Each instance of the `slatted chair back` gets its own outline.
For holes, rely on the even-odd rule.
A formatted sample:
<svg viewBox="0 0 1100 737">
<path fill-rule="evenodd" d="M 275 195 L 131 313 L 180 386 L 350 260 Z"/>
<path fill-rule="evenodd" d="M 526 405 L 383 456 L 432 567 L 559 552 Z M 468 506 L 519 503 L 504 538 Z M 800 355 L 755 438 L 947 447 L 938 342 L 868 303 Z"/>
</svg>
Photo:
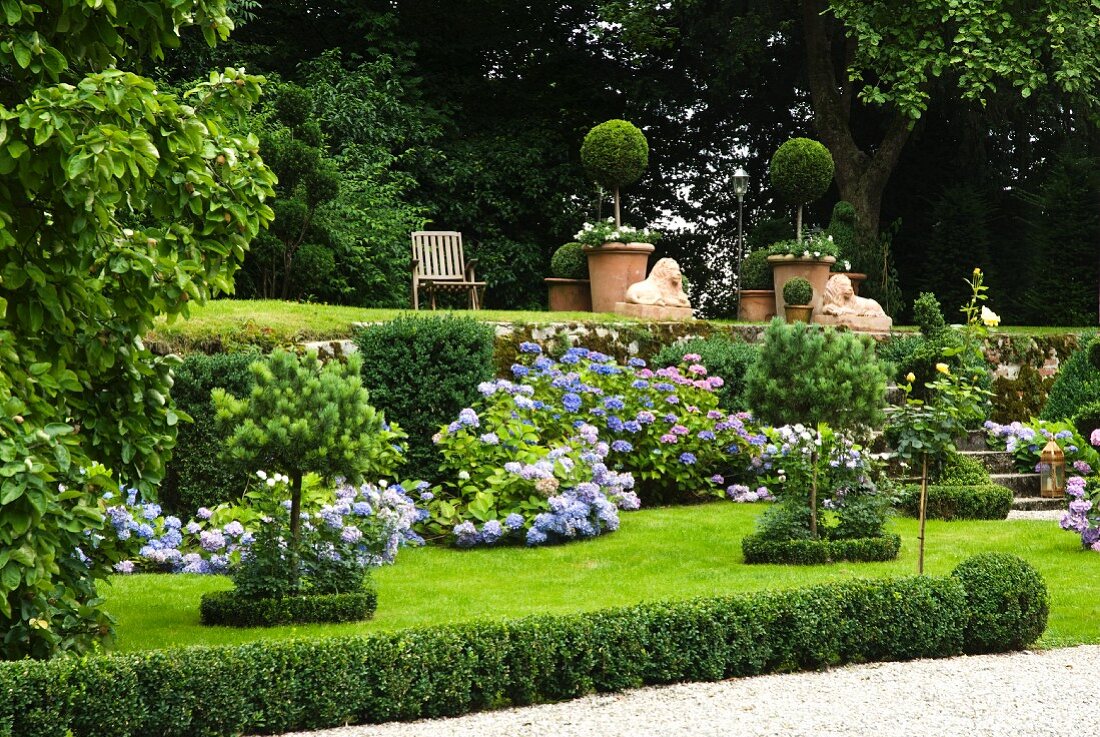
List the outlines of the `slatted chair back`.
<svg viewBox="0 0 1100 737">
<path fill-rule="evenodd" d="M 418 262 L 417 275 L 420 279 L 463 281 L 466 277 L 466 267 L 464 258 L 461 233 L 454 231 L 418 231 L 412 233 L 413 260 Z"/>
</svg>

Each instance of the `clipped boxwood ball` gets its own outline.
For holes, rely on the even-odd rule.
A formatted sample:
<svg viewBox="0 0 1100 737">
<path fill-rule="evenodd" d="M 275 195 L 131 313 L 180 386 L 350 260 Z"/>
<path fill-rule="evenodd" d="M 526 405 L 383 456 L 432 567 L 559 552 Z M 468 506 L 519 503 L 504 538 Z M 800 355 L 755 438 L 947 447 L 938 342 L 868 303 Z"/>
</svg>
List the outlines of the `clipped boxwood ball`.
<svg viewBox="0 0 1100 737">
<path fill-rule="evenodd" d="M 998 652 L 1021 649 L 1038 639 L 1046 628 L 1049 609 L 1047 588 L 1041 576 L 1033 566 L 1019 557 L 1003 553 L 983 553 L 969 558 L 960 563 L 951 574 L 962 583 L 966 592 L 970 614 L 964 638 L 966 652 L 970 654 Z"/>
<path fill-rule="evenodd" d="M 811 283 L 806 279 L 802 277 L 794 277 L 786 282 L 783 287 L 782 292 L 785 305 L 800 306 L 810 304 L 813 300 L 814 292 Z"/>
<path fill-rule="evenodd" d="M 745 258 L 741 265 L 742 288 L 746 290 L 771 290 L 775 286 L 770 265 L 767 261 L 768 252 L 765 248 L 750 252 Z"/>
<path fill-rule="evenodd" d="M 588 174 L 599 184 L 608 188 L 625 186 L 637 180 L 648 165 L 648 143 L 642 131 L 626 120 L 612 119 L 593 127 L 584 138 L 580 152 L 582 163 Z"/>
<path fill-rule="evenodd" d="M 571 242 L 565 244 L 557 249 L 552 256 L 550 266 L 552 277 L 566 279 L 589 279 L 587 255 L 583 251 L 583 244 L 576 242 Z"/>
<path fill-rule="evenodd" d="M 834 164 L 832 156 L 826 147 L 818 141 L 805 138 L 794 138 L 781 145 L 777 150 L 770 163 L 770 177 L 773 185 L 784 199 L 794 204 L 801 205 L 815 200 L 823 195 L 831 183 L 834 173 Z"/>
</svg>

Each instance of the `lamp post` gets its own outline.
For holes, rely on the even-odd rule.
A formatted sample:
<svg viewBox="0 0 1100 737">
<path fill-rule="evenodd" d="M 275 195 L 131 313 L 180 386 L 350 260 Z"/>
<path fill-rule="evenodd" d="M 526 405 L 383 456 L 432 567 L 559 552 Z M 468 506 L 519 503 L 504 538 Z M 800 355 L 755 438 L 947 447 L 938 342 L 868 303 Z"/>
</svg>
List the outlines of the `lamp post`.
<svg viewBox="0 0 1100 737">
<path fill-rule="evenodd" d="M 748 189 L 749 175 L 744 169 L 738 167 L 732 176 L 734 193 L 738 201 L 738 231 L 736 255 L 737 263 L 738 319 L 741 315 L 741 294 L 742 290 L 741 275 L 741 266 L 744 259 L 742 230 L 743 199 Z"/>
</svg>

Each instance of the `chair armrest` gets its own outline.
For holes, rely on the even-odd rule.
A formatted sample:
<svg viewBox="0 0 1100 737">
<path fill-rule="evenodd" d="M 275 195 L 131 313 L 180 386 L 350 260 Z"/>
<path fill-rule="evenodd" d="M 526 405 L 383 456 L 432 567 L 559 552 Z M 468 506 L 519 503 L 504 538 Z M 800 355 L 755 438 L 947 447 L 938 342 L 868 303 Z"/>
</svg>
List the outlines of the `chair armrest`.
<svg viewBox="0 0 1100 737">
<path fill-rule="evenodd" d="M 466 262 L 466 275 L 467 281 L 476 281 L 474 274 L 474 266 L 479 260 L 475 258 L 476 259 L 471 259 Z"/>
<path fill-rule="evenodd" d="M 417 259 L 410 259 L 410 270 L 413 275 L 416 276 L 418 270 L 419 260 Z"/>
</svg>

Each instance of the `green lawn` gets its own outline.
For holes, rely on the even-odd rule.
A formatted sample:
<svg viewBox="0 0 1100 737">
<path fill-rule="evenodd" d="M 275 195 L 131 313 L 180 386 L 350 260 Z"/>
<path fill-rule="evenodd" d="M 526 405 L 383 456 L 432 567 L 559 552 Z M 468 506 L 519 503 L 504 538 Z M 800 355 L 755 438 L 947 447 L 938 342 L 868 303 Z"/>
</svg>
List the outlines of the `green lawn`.
<svg viewBox="0 0 1100 737">
<path fill-rule="evenodd" d="M 434 547 L 402 550 L 396 563 L 374 575 L 380 596 L 376 618 L 369 623 L 260 629 L 207 628 L 198 625 L 198 603 L 203 592 L 230 587 L 228 578 L 185 575 L 143 575 L 115 578 L 104 588 L 109 610 L 118 617 L 118 650 L 239 643 L 264 638 L 302 638 L 352 634 L 488 618 L 503 619 L 538 613 L 564 613 L 657 600 L 801 586 L 856 576 L 873 577 L 909 575 L 916 572 L 916 521 L 902 518 L 891 524 L 903 538 L 901 558 L 892 563 L 850 564 L 811 567 L 746 565 L 741 562 L 740 542 L 763 507 L 719 502 L 700 506 L 653 509 L 624 514 L 620 531 L 594 540 L 555 547 L 457 550 Z M 1052 593 L 1050 625 L 1039 645 L 1049 647 L 1100 642 L 1100 603 L 1096 582 L 1100 580 L 1100 555 L 1081 550 L 1076 536 L 1047 521 L 929 522 L 926 571 L 943 576 L 968 555 L 987 550 L 1019 554 L 1039 568 Z"/>
</svg>

